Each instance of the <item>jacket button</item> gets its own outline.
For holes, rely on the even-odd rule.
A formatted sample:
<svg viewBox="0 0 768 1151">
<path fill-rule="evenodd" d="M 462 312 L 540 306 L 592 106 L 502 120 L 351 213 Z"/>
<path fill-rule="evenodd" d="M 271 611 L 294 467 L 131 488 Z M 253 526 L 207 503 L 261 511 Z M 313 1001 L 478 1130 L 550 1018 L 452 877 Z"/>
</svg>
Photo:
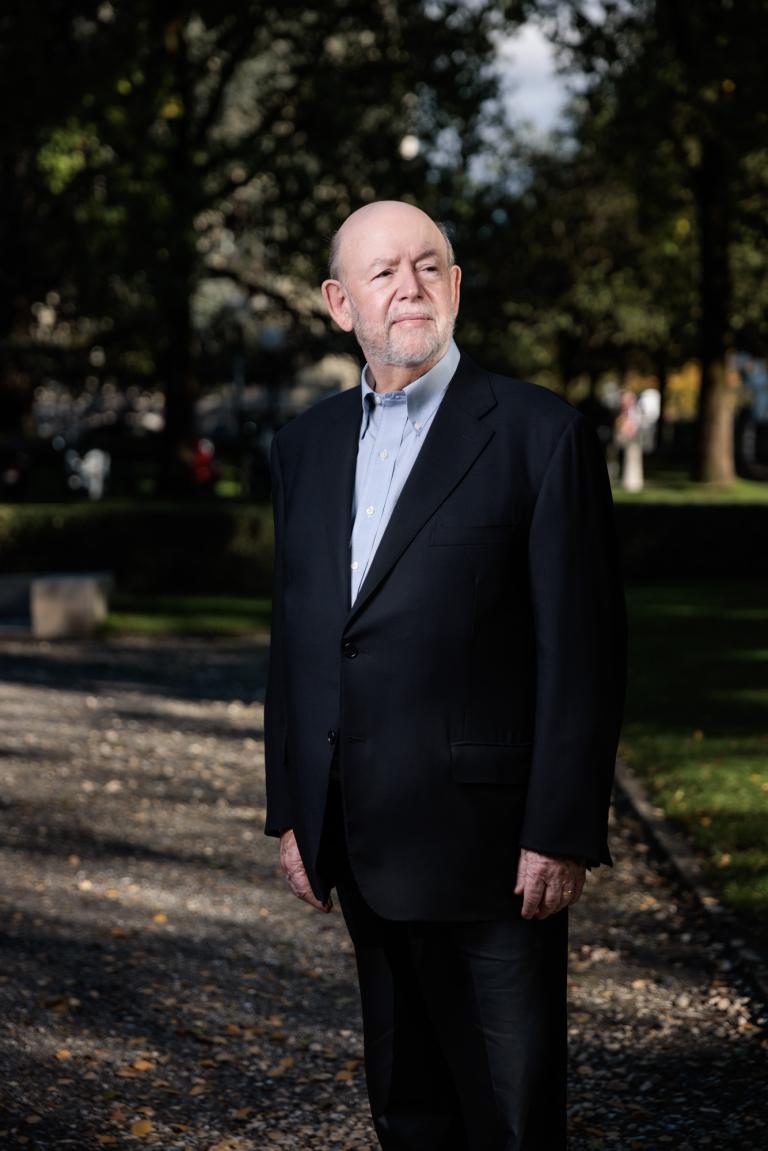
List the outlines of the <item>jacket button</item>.
<svg viewBox="0 0 768 1151">
<path fill-rule="evenodd" d="M 337 733 L 334 729 L 330 729 L 327 734 L 327 740 L 330 745 L 335 745 L 337 737 Z"/>
<path fill-rule="evenodd" d="M 358 655 L 358 649 L 351 641 L 345 641 L 342 648 L 342 651 L 345 657 L 352 659 Z"/>
</svg>

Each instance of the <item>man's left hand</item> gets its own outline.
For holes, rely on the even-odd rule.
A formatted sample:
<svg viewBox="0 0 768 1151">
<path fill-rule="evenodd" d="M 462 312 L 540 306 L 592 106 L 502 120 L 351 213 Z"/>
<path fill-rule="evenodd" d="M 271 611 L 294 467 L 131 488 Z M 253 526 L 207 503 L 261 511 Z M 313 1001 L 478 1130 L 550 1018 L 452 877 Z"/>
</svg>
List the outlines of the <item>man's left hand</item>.
<svg viewBox="0 0 768 1151">
<path fill-rule="evenodd" d="M 522 848 L 518 865 L 515 894 L 523 895 L 522 917 L 527 918 L 545 918 L 576 902 L 580 896 L 585 882 L 586 868 L 582 861 L 565 857 L 553 856 Z"/>
</svg>

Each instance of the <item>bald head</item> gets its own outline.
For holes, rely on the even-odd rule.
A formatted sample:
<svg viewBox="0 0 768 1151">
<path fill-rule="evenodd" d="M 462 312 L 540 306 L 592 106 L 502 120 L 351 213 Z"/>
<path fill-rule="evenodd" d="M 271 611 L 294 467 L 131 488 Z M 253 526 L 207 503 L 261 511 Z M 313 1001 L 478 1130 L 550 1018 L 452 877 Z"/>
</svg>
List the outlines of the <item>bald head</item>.
<svg viewBox="0 0 768 1151">
<path fill-rule="evenodd" d="M 407 224 L 413 224 L 417 221 L 424 226 L 433 228 L 440 236 L 444 245 L 447 263 L 449 267 L 455 264 L 455 253 L 445 225 L 434 221 L 422 210 L 404 201 L 378 201 L 363 206 L 348 217 L 332 237 L 329 255 L 329 274 L 332 279 L 343 280 L 344 250 L 352 248 L 357 238 L 373 230 L 384 232 L 388 230 L 397 231 Z"/>
</svg>

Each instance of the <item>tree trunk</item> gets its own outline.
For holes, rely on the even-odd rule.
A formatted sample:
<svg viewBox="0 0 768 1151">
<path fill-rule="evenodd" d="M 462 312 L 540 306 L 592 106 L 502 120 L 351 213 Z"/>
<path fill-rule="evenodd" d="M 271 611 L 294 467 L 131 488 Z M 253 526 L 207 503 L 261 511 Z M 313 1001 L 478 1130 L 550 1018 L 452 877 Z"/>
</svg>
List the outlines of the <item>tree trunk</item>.
<svg viewBox="0 0 768 1151">
<path fill-rule="evenodd" d="M 193 178 L 190 141 L 192 89 L 190 81 L 188 52 L 183 20 L 179 18 L 169 25 L 166 34 L 166 47 L 173 57 L 175 94 L 181 105 L 180 114 L 170 122 L 174 143 L 169 151 L 166 177 L 171 207 L 165 232 L 166 259 L 160 275 L 162 312 L 166 336 L 162 361 L 162 371 L 165 393 L 165 423 L 159 481 L 160 490 L 166 495 L 188 495 L 194 486 L 191 462 L 195 436 L 195 405 L 197 386 L 193 349 L 191 298 L 194 270 L 194 204 L 192 198 Z"/>
<path fill-rule="evenodd" d="M 734 433 L 736 394 L 728 384 L 725 361 L 724 357 L 702 365 L 702 392 L 698 426 L 698 473 L 696 478 L 709 483 L 732 483 L 736 479 Z"/>
<path fill-rule="evenodd" d="M 733 483 L 736 477 L 735 465 L 734 420 L 737 396 L 728 383 L 726 367 L 731 299 L 731 284 L 729 258 L 730 224 L 729 197 L 729 171 L 727 144 L 706 135 L 702 142 L 701 162 L 694 186 L 697 206 L 700 253 L 700 309 L 699 354 L 701 369 L 701 386 L 697 428 L 697 450 L 694 465 L 694 478 L 706 483 Z"/>
</svg>

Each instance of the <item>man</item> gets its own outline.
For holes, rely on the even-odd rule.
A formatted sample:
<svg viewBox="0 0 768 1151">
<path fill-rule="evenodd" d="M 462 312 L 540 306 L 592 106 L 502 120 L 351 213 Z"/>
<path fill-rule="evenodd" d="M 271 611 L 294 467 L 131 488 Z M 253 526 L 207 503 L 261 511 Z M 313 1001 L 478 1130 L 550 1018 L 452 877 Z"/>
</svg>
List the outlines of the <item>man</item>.
<svg viewBox="0 0 768 1151">
<path fill-rule="evenodd" d="M 295 895 L 328 913 L 334 884 L 355 949 L 363 1015 L 366 1080 L 377 1138 L 388 1151 L 558 1151 L 565 1146 L 567 908 L 581 896 L 586 865 L 612 864 L 605 831 L 624 690 L 626 620 L 614 540 L 610 486 L 596 435 L 575 408 L 543 388 L 492 375 L 460 353 L 452 339 L 461 279 L 446 233 L 415 206 L 380 201 L 351 214 L 335 237 L 324 297 L 334 322 L 355 334 L 367 360 L 360 387 L 333 397 L 303 414 L 274 437 L 272 459 L 276 548 L 271 662 L 266 704 L 267 834 L 280 836 L 280 863 Z"/>
</svg>

